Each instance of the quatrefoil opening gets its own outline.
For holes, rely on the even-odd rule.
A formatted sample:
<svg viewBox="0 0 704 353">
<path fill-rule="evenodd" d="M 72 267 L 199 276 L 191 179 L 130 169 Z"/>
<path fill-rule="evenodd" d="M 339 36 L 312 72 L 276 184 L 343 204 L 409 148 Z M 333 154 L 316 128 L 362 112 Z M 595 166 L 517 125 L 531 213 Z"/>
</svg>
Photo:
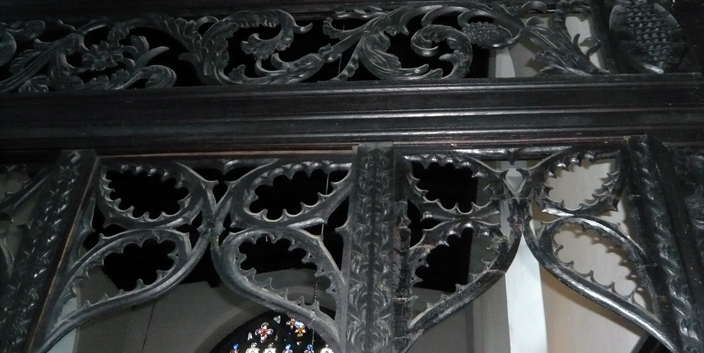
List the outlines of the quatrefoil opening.
<svg viewBox="0 0 704 353">
<path fill-rule="evenodd" d="M 475 208 L 474 202 L 477 200 L 477 191 L 478 179 L 473 175 L 475 174 L 470 168 L 460 167 L 459 168 L 452 164 L 447 164 L 441 165 L 437 163 L 432 163 L 425 167 L 420 163 L 414 162 L 412 165 L 412 176 L 417 180 L 416 185 L 422 195 L 427 201 L 439 203 L 445 209 L 456 209 L 460 212 L 465 213 L 469 212 Z"/>
<path fill-rule="evenodd" d="M 267 183 L 257 186 L 255 190 L 256 197 L 249 205 L 249 211 L 271 221 L 285 220 L 305 213 L 321 203 L 335 191 L 335 185 L 344 179 L 347 175 L 346 171 L 338 170 L 327 173 L 321 169 L 308 169 L 276 176 Z"/>
<path fill-rule="evenodd" d="M 174 215 L 182 209 L 184 199 L 189 195 L 189 191 L 181 185 L 176 179 L 164 174 L 159 174 L 153 170 L 141 170 L 137 171 L 129 170 L 121 172 L 108 170 L 105 175 L 107 185 L 112 191 L 109 197 L 117 206 L 120 210 L 135 218 L 142 218 L 146 220 L 154 220 L 165 215 Z"/>
<path fill-rule="evenodd" d="M 283 237 L 278 239 L 266 234 L 260 234 L 247 241 L 242 242 L 237 250 L 242 259 L 239 263 L 240 271 L 251 280 L 255 282 L 264 289 L 279 294 L 283 299 L 303 305 L 313 305 L 317 302 L 321 303 L 321 307 L 336 308 L 336 300 L 330 295 L 338 291 L 332 285 L 323 268 L 318 267 L 315 262 L 315 258 L 293 241 Z M 334 319 L 334 311 L 330 316 Z"/>
<path fill-rule="evenodd" d="M 641 278 L 639 272 L 638 264 L 631 259 L 627 251 L 614 242 L 600 235 L 597 230 L 567 224 L 559 228 L 558 232 L 552 235 L 554 240 L 553 252 L 562 265 L 576 275 L 583 278 L 648 311 L 653 313 L 652 299 Z"/>
</svg>

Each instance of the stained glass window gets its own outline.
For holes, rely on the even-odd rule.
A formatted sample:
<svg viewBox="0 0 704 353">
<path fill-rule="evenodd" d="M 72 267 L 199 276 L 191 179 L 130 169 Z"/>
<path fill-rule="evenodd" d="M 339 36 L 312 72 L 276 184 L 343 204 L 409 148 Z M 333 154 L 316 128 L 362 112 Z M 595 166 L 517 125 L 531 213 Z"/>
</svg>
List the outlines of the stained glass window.
<svg viewBox="0 0 704 353">
<path fill-rule="evenodd" d="M 213 349 L 210 353 L 334 353 L 319 335 L 313 331 L 303 322 L 282 313 L 270 311 L 259 316 L 238 327 L 229 334 Z"/>
</svg>

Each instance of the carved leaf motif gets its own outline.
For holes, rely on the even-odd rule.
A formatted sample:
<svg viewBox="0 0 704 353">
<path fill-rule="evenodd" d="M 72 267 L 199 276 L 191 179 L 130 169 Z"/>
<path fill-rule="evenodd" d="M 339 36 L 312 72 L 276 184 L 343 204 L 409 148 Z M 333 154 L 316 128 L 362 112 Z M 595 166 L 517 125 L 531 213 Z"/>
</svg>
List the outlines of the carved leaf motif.
<svg viewBox="0 0 704 353">
<path fill-rule="evenodd" d="M 440 58 L 440 60 L 452 62 L 453 66 L 452 72 L 443 78 L 463 78 L 468 73 L 472 58 L 472 49 L 470 39 L 463 33 L 449 26 L 439 25 L 429 25 L 421 29 L 415 33 L 411 40 L 412 47 L 417 54 L 424 56 L 434 56 L 438 51 L 438 47 L 429 47 L 433 44 L 445 40 L 450 48 L 454 50 L 452 54 L 443 54 Z M 430 72 L 438 72 L 441 78 L 442 76 L 442 71 L 437 69 Z"/>
<path fill-rule="evenodd" d="M 312 23 L 305 27 L 300 27 L 296 25 L 295 21 L 290 15 L 283 12 L 278 12 L 276 20 L 267 20 L 261 21 L 264 26 L 269 27 L 274 27 L 279 21 L 282 28 L 278 35 L 273 38 L 264 40 L 260 38 L 258 33 L 251 35 L 248 40 L 241 43 L 242 50 L 248 54 L 253 54 L 256 60 L 262 60 L 268 58 L 277 51 L 283 51 L 289 48 L 293 41 L 294 37 L 294 33 L 307 33 L 312 27 Z"/>
<path fill-rule="evenodd" d="M 15 53 L 17 47 L 16 42 L 13 36 L 6 30 L 0 27 L 0 66 L 4 65 L 10 61 Z"/>
<path fill-rule="evenodd" d="M 589 56 L 599 49 L 599 42 L 592 37 L 580 43 L 577 38 L 571 38 L 564 25 L 566 15 L 575 11 L 586 11 L 582 1 L 560 0 L 554 15 L 556 30 L 552 31 L 540 26 L 535 18 L 524 22 L 522 15 L 531 12 L 545 12 L 545 3 L 528 2 L 520 6 L 507 7 L 497 2 L 454 5 L 403 6 L 389 11 L 374 7 L 336 12 L 333 16 L 337 20 L 354 19 L 364 23 L 353 29 L 338 29 L 333 26 L 333 17 L 322 22 L 323 33 L 331 39 L 340 39 L 336 43 L 323 45 L 314 53 L 308 53 L 292 61 L 284 61 L 278 54 L 291 46 L 295 35 L 308 32 L 313 25 L 299 26 L 291 14 L 280 10 L 250 10 L 237 12 L 220 20 L 209 15 L 193 21 L 160 14 L 155 14 L 118 23 L 97 19 L 78 29 L 64 24 L 59 25 L 71 33 L 49 44 L 36 41 L 35 46 L 16 55 L 16 41 L 33 39 L 44 30 L 44 23 L 39 21 L 0 26 L 0 65 L 10 63 L 11 78 L 0 82 L 0 90 L 4 92 L 19 89 L 23 92 L 65 90 L 124 89 L 145 78 L 147 88 L 169 87 L 176 83 L 176 73 L 166 66 L 148 65 L 149 61 L 168 49 L 164 47 L 149 49 L 145 38 L 129 35 L 133 29 L 148 28 L 160 30 L 181 43 L 186 50 L 178 57 L 192 64 L 200 81 L 205 85 L 262 84 L 289 84 L 309 79 L 326 65 L 339 60 L 347 50 L 353 50 L 348 60 L 333 81 L 343 81 L 353 76 L 361 64 L 376 77 L 385 80 L 463 78 L 467 75 L 472 58 L 471 44 L 489 48 L 502 48 L 515 43 L 525 34 L 544 49 L 534 57 L 549 66 L 542 73 L 554 72 L 584 75 L 604 72 L 590 64 Z M 440 55 L 439 59 L 452 64 L 452 71 L 445 76 L 440 68 L 431 69 L 428 64 L 406 68 L 396 55 L 389 53 L 390 37 L 399 34 L 409 35 L 408 23 L 417 16 L 423 16 L 420 30 L 413 34 L 411 49 L 423 56 Z M 244 65 L 225 72 L 232 60 L 228 41 L 239 29 L 256 27 L 280 28 L 274 38 L 264 39 L 256 32 L 240 43 L 241 54 L 252 56 L 256 63 L 253 69 L 256 75 L 248 78 Z M 106 41 L 86 48 L 82 42 L 87 34 L 110 26 Z M 455 15 L 462 30 L 434 23 L 437 18 Z M 110 68 L 116 71 L 84 81 L 81 75 L 88 71 L 100 71 Z M 74 67 L 68 63 L 68 55 L 79 52 L 83 55 L 83 67 Z M 452 51 L 443 54 L 432 44 L 445 41 Z M 487 17 L 496 23 L 476 22 Z M 122 47 L 129 36 L 132 45 Z M 265 65 L 264 60 L 270 60 L 274 69 Z M 580 46 L 589 47 L 586 53 L 581 52 Z M 48 74 L 40 73 L 43 68 Z"/>
<path fill-rule="evenodd" d="M 540 72 L 543 74 L 556 72 L 556 73 L 580 75 L 589 75 L 607 72 L 593 65 L 589 57 L 600 47 L 597 38 L 588 38 L 583 42 L 579 43 L 579 35 L 572 38 L 565 25 L 568 14 L 578 12 L 589 14 L 589 8 L 580 0 L 560 0 L 557 4 L 553 18 L 555 30 L 551 30 L 543 26 L 541 20 L 536 17 L 530 18 L 526 23 L 525 32 L 531 41 L 543 49 L 535 55 L 534 59 L 548 66 Z M 590 47 L 586 54 L 582 52 L 580 45 Z"/>
<path fill-rule="evenodd" d="M 366 35 L 360 39 L 358 46 L 360 58 L 365 67 L 369 70 L 376 76 L 382 79 L 407 79 L 430 78 L 440 78 L 442 75 L 442 71 L 438 69 L 428 72 L 428 66 L 427 64 L 414 68 L 403 68 L 398 56 L 385 52 L 390 48 L 390 40 L 382 31 L 377 33 Z"/>
<path fill-rule="evenodd" d="M 39 41 L 35 41 L 34 49 L 30 49 L 23 51 L 11 62 L 9 70 L 12 74 L 19 74 L 27 66 L 33 61 L 49 50 L 53 43 L 46 43 Z"/>
<path fill-rule="evenodd" d="M 8 25 L 0 22 L 0 66 L 7 64 L 11 60 L 15 53 L 17 48 L 17 41 L 26 41 L 33 40 L 43 32 L 45 28 L 45 22 L 33 20 L 35 21 L 22 22 L 18 22 Z"/>
</svg>

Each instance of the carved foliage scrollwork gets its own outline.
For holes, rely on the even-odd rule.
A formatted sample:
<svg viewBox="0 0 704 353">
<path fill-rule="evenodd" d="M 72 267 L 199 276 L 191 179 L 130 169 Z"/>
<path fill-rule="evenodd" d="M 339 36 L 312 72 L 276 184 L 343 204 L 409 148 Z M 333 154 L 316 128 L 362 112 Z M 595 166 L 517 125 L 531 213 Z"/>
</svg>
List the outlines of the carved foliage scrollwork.
<svg viewBox="0 0 704 353">
<path fill-rule="evenodd" d="M 549 178 L 554 178 L 559 169 L 566 170 L 572 165 L 580 166 L 583 160 L 592 162 L 599 158 L 606 158 L 610 156 L 594 151 L 581 151 L 568 149 L 553 155 L 527 170 L 519 170 L 524 176 L 525 180 L 520 193 L 521 197 L 536 201 L 542 212 L 555 216 L 554 220 L 543 223 L 542 228 L 534 233 L 529 225 L 530 217 L 523 216 L 524 229 L 527 243 L 538 260 L 550 273 L 572 288 L 596 302 L 609 308 L 642 327 L 672 350 L 676 347 L 675 343 L 662 319 L 666 309 L 656 299 L 660 295 L 652 280 L 657 276 L 652 272 L 655 264 L 642 247 L 641 243 L 632 235 L 624 233 L 618 226 L 600 218 L 605 213 L 617 210 L 617 206 L 626 190 L 628 173 L 621 153 L 616 155 L 616 170 L 608 175 L 608 179 L 600 192 L 593 195 L 594 201 L 589 204 L 580 204 L 575 210 L 565 206 L 564 202 L 556 202 L 549 197 L 550 188 L 546 183 Z M 573 262 L 567 262 L 560 259 L 559 253 L 564 247 L 555 240 L 563 228 L 576 226 L 585 231 L 592 231 L 599 237 L 608 241 L 624 255 L 624 260 L 633 264 L 634 275 L 639 281 L 632 292 L 625 295 L 617 292 L 614 283 L 608 284 L 599 283 L 594 277 L 594 271 L 583 273 L 575 269 Z M 652 311 L 637 302 L 635 297 L 637 293 L 648 295 L 652 300 Z"/>
<path fill-rule="evenodd" d="M 164 47 L 150 48 L 146 38 L 141 36 L 131 36 L 127 44 L 118 40 L 115 35 L 109 35 L 108 41 L 103 40 L 88 47 L 85 43 L 85 38 L 88 33 L 110 26 L 110 22 L 104 19 L 98 19 L 78 28 L 60 22 L 46 24 L 41 21 L 37 21 L 8 25 L 0 23 L 0 30 L 4 30 L 2 39 L 9 43 L 0 54 L 0 62 L 10 62 L 9 71 L 12 76 L 0 82 L 0 93 L 17 89 L 21 92 L 45 92 L 51 90 L 87 90 L 98 89 L 107 90 L 128 88 L 139 80 L 146 79 L 145 88 L 169 87 L 175 83 L 176 75 L 173 70 L 161 65 L 147 65 L 152 58 L 168 49 Z M 49 27 L 68 34 L 58 40 L 44 42 L 37 38 Z M 25 41 L 34 41 L 33 48 L 22 51 L 15 56 L 16 40 Z M 70 56 L 81 54 L 81 66 L 76 66 L 69 61 Z M 86 74 L 98 74 L 89 79 L 81 78 Z M 109 68 L 110 73 L 99 74 Z M 44 70 L 48 73 L 40 73 Z"/>
<path fill-rule="evenodd" d="M 149 62 L 171 48 L 163 47 L 150 48 L 148 37 L 131 34 L 133 30 L 146 28 L 158 30 L 180 43 L 186 49 L 179 57 L 193 65 L 201 83 L 207 85 L 256 84 L 276 84 L 300 82 L 309 79 L 326 64 L 335 63 L 350 49 L 350 55 L 332 81 L 343 81 L 353 76 L 361 64 L 378 79 L 399 80 L 433 78 L 457 79 L 467 76 L 473 57 L 472 45 L 493 49 L 515 44 L 521 37 L 527 37 L 541 48 L 534 59 L 547 66 L 544 71 L 584 75 L 603 72 L 590 62 L 589 56 L 598 50 L 600 43 L 592 37 L 582 41 L 570 35 L 565 25 L 566 15 L 576 11 L 588 13 L 588 7 L 578 0 L 561 0 L 553 15 L 555 29 L 548 29 L 536 16 L 523 21 L 522 16 L 531 13 L 546 13 L 547 5 L 536 1 L 527 2 L 522 6 L 507 7 L 498 2 L 455 5 L 416 5 L 387 10 L 374 7 L 338 12 L 319 24 L 330 43 L 293 61 L 283 61 L 279 55 L 293 45 L 294 37 L 308 32 L 314 24 L 299 26 L 291 14 L 281 10 L 253 10 L 241 11 L 220 19 L 210 16 L 189 20 L 156 14 L 116 23 L 103 19 L 96 19 L 78 28 L 60 22 L 52 23 L 33 21 L 8 24 L 0 23 L 0 66 L 9 64 L 10 77 L 0 81 L 0 92 L 14 91 L 31 92 L 54 90 L 123 89 L 143 81 L 146 88 L 171 87 L 176 81 L 176 72 L 170 67 Z M 410 38 L 410 50 L 422 57 L 436 57 L 453 65 L 448 73 L 439 68 L 432 69 L 426 64 L 416 67 L 403 67 L 400 58 L 389 52 L 392 37 L 400 34 L 411 35 L 408 22 L 422 15 L 422 26 Z M 273 38 L 263 39 L 257 32 L 239 44 L 242 54 L 254 58 L 254 77 L 243 64 L 226 71 L 232 60 L 229 40 L 243 28 L 278 28 L 279 32 Z M 107 38 L 87 45 L 87 36 L 108 28 Z M 344 20 L 363 21 L 358 27 L 339 29 L 334 22 Z M 59 32 L 65 35 L 54 42 L 40 40 L 45 32 Z M 457 26 L 435 23 L 439 17 L 456 16 Z M 34 42 L 33 47 L 16 53 L 18 42 Z M 436 43 L 445 42 L 452 52 L 441 54 Z M 492 19 L 493 23 L 477 21 L 479 17 Z M 580 45 L 589 47 L 586 53 L 581 52 Z"/>
</svg>

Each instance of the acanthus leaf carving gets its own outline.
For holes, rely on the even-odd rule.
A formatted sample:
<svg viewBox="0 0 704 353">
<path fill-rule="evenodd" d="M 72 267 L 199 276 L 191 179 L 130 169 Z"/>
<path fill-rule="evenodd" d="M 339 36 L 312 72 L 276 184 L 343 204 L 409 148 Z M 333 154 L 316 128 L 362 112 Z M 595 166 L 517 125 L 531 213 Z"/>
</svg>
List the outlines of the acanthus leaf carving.
<svg viewBox="0 0 704 353">
<path fill-rule="evenodd" d="M 409 5 L 386 11 L 375 7 L 336 12 L 324 21 L 301 26 L 291 14 L 282 10 L 244 10 L 220 19 L 209 15 L 196 20 L 176 18 L 163 14 L 153 14 L 117 23 L 104 19 L 96 19 L 78 28 L 66 24 L 35 21 L 8 25 L 0 23 L 0 63 L 9 64 L 11 76 L 0 82 L 0 91 L 43 92 L 54 90 L 109 90 L 141 87 L 138 83 L 143 82 L 145 88 L 171 87 L 176 83 L 177 73 L 165 64 L 149 64 L 165 52 L 176 48 L 159 47 L 150 48 L 149 38 L 132 34 L 133 30 L 144 28 L 155 29 L 177 41 L 186 49 L 178 57 L 194 66 L 199 82 L 205 85 L 237 85 L 286 84 L 309 80 L 326 65 L 339 61 L 347 51 L 352 53 L 331 81 L 344 81 L 352 77 L 361 65 L 378 78 L 384 80 L 433 79 L 459 79 L 467 76 L 473 57 L 472 45 L 493 49 L 511 46 L 525 36 L 543 48 L 534 58 L 548 66 L 543 72 L 582 75 L 607 73 L 592 64 L 588 58 L 599 49 L 600 43 L 594 37 L 582 41 L 570 35 L 564 23 L 567 15 L 575 11 L 588 12 L 587 6 L 576 0 L 560 0 L 554 14 L 555 29 L 548 29 L 535 17 L 523 21 L 524 14 L 547 11 L 547 6 L 539 2 L 528 2 L 521 6 L 507 7 L 498 2 L 436 5 Z M 410 51 L 422 57 L 435 57 L 452 65 L 450 72 L 424 64 L 414 67 L 405 67 L 399 57 L 389 51 L 393 37 L 400 34 L 411 35 Z M 308 33 L 317 24 L 331 43 L 291 61 L 284 60 L 281 54 L 294 45 L 294 37 Z M 236 48 L 230 48 L 229 40 L 241 29 L 279 28 L 278 34 L 265 39 L 258 33 L 253 33 Z M 237 49 L 254 60 L 254 67 L 239 65 L 226 72 L 229 64 L 236 59 L 229 56 Z M 87 35 L 108 28 L 107 38 L 94 44 L 86 44 Z M 347 19 L 363 21 L 357 28 L 336 29 L 334 22 Z M 60 39 L 49 42 L 39 40 L 44 32 L 66 33 Z M 33 48 L 15 54 L 18 41 L 35 40 Z M 434 23 L 440 16 L 457 16 L 457 26 Z M 409 21 L 422 15 L 421 28 L 413 33 L 409 32 Z M 451 52 L 442 54 L 434 44 L 445 41 Z M 80 57 L 79 66 L 69 58 Z M 589 47 L 586 53 L 581 52 L 580 45 Z"/>
</svg>

